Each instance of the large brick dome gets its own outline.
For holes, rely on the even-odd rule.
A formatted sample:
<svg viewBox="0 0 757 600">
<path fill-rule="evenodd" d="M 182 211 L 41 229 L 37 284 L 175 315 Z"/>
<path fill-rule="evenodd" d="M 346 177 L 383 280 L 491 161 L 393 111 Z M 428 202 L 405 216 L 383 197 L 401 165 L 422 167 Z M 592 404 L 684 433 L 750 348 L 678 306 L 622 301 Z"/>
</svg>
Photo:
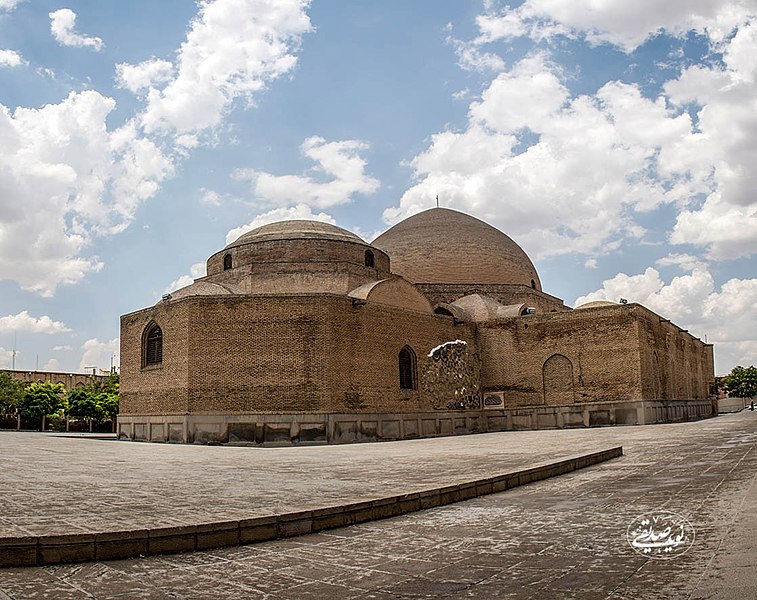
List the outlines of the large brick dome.
<svg viewBox="0 0 757 600">
<path fill-rule="evenodd" d="M 373 241 L 372 245 L 386 252 L 391 260 L 392 272 L 399 274 L 413 283 L 424 284 L 446 283 L 451 284 L 521 284 L 541 290 L 541 284 L 534 265 L 523 250 L 509 237 L 494 227 L 476 218 L 458 211 L 442 208 L 434 208 L 412 216 L 389 229 Z"/>
</svg>

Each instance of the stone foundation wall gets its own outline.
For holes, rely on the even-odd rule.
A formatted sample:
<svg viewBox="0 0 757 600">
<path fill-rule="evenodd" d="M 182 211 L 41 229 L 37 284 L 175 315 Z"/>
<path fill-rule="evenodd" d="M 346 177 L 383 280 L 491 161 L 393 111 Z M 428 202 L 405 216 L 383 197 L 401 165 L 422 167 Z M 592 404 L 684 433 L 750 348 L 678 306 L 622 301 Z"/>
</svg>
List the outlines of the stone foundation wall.
<svg viewBox="0 0 757 600">
<path fill-rule="evenodd" d="M 617 425 L 637 425 L 696 420 L 713 416 L 713 404 L 708 401 L 687 401 L 671 402 L 645 401 L 621 403 L 602 403 L 566 406 L 536 407 L 500 410 L 464 411 L 443 411 L 397 414 L 249 414 L 227 415 L 176 415 L 154 416 L 124 415 L 119 418 L 119 438 L 128 440 L 179 443 L 277 446 L 384 441 L 515 430 L 572 428 Z"/>
</svg>

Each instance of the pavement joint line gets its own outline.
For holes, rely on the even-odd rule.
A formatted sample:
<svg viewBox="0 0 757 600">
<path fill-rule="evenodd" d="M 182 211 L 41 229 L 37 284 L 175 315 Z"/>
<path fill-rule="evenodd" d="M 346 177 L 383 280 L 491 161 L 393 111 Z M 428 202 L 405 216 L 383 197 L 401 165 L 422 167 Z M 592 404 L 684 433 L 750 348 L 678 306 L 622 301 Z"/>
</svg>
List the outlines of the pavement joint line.
<svg viewBox="0 0 757 600">
<path fill-rule="evenodd" d="M 0 538 L 0 567 L 20 567 L 134 558 L 140 556 L 177 553 L 249 544 L 302 535 L 400 515 L 500 492 L 574 471 L 623 456 L 622 445 L 602 450 L 529 465 L 523 468 L 494 476 L 375 499 L 294 512 L 235 520 L 148 529 L 40 536 L 17 536 Z"/>
</svg>

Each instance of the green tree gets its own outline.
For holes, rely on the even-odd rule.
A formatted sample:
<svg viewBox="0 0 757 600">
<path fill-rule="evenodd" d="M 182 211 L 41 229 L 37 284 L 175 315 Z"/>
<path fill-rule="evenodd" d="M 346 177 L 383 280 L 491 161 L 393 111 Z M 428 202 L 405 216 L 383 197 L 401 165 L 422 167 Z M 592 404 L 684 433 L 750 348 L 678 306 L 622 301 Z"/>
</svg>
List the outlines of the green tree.
<svg viewBox="0 0 757 600">
<path fill-rule="evenodd" d="M 69 391 L 67 395 L 68 403 L 67 414 L 71 416 L 83 417 L 88 419 L 90 426 L 90 431 L 92 428 L 92 420 L 99 421 L 102 417 L 102 411 L 98 402 L 98 392 L 91 386 L 78 386 Z"/>
<path fill-rule="evenodd" d="M 53 414 L 66 407 L 65 395 L 65 387 L 61 384 L 53 384 L 49 382 L 41 382 L 39 383 L 33 383 L 26 387 L 23 397 L 18 406 L 18 411 L 22 417 L 38 419 L 42 418 L 42 428 L 44 431 L 44 416 Z"/>
<path fill-rule="evenodd" d="M 94 387 L 97 392 L 97 400 L 103 417 L 111 420 L 113 427 L 113 431 L 115 431 L 116 419 L 119 409 L 120 385 L 119 375 L 116 372 L 112 372 L 105 381 L 98 381 Z"/>
<path fill-rule="evenodd" d="M 729 374 L 722 378 L 722 385 L 730 397 L 752 398 L 757 396 L 757 367 L 751 366 L 745 368 L 741 366 L 735 366 Z"/>
<path fill-rule="evenodd" d="M 0 414 L 11 414 L 15 412 L 24 395 L 24 383 L 16 379 L 8 372 L 0 372 Z"/>
<path fill-rule="evenodd" d="M 103 416 L 111 420 L 115 420 L 119 410 L 119 396 L 117 392 L 114 393 L 110 392 L 102 392 L 97 397 L 98 406 Z"/>
</svg>

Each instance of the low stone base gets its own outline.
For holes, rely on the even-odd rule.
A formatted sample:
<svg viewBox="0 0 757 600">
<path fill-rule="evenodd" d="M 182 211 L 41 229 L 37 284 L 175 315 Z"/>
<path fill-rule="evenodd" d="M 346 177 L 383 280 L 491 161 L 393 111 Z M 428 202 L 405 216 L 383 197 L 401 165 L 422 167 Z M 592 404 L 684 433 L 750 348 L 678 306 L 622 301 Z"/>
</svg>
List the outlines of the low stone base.
<svg viewBox="0 0 757 600">
<path fill-rule="evenodd" d="M 138 441 L 181 443 L 279 446 L 384 441 L 515 430 L 553 429 L 618 425 L 637 425 L 695 420 L 714 416 L 713 406 L 709 401 L 631 402 L 583 404 L 550 407 L 542 406 L 495 410 L 393 414 L 246 414 L 220 415 L 206 414 L 149 416 L 135 415 L 119 415 L 119 439 Z"/>
</svg>

